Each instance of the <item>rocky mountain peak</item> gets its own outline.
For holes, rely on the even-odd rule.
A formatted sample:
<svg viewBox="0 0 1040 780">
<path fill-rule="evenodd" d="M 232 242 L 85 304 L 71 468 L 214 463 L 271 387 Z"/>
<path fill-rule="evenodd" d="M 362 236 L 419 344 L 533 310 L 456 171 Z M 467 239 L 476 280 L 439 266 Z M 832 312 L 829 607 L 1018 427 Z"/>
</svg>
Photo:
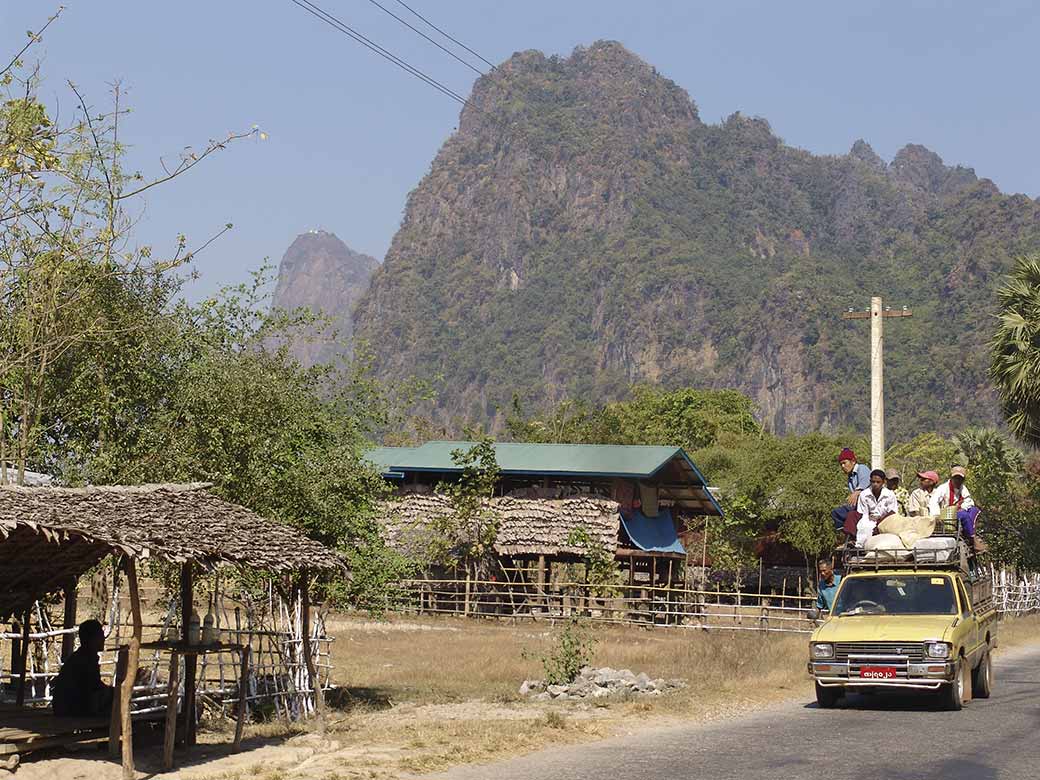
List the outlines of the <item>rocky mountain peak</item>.
<svg viewBox="0 0 1040 780">
<path fill-rule="evenodd" d="M 884 160 L 878 155 L 869 143 L 862 139 L 858 139 L 853 145 L 849 153 L 849 157 L 859 161 L 878 171 L 883 171 L 886 167 Z"/>
<path fill-rule="evenodd" d="M 289 311 L 302 307 L 328 318 L 335 339 L 317 338 L 313 332 L 291 344 L 294 355 L 305 365 L 323 362 L 342 354 L 349 354 L 352 331 L 351 317 L 355 303 L 367 288 L 372 275 L 379 265 L 375 258 L 352 250 L 333 233 L 322 230 L 310 230 L 296 237 L 280 261 L 272 306 Z"/>
<path fill-rule="evenodd" d="M 930 194 L 941 196 L 953 194 L 976 183 L 977 177 L 973 169 L 959 166 L 946 166 L 939 155 L 923 146 L 916 144 L 908 144 L 897 153 L 890 166 L 891 173 L 897 181 Z"/>
<path fill-rule="evenodd" d="M 908 434 L 997 419 L 994 400 L 976 378 L 985 372 L 986 317 L 994 283 L 1015 253 L 1040 247 L 1040 204 L 991 191 L 967 168 L 949 167 L 924 146 L 907 146 L 888 167 L 866 143 L 858 140 L 847 156 L 817 155 L 785 144 L 765 119 L 737 113 L 719 124 L 704 124 L 686 92 L 615 42 L 598 42 L 563 57 L 521 51 L 477 82 L 456 134 L 447 140 L 412 194 L 384 264 L 355 310 L 354 327 L 373 348 L 376 373 L 388 381 L 441 377 L 440 396 L 429 413 L 443 423 L 494 421 L 516 393 L 536 405 L 563 396 L 594 402 L 623 398 L 634 384 L 737 388 L 755 399 L 763 424 L 777 432 L 866 428 L 870 388 L 855 379 L 869 371 L 864 329 L 835 323 L 838 311 L 864 305 L 874 285 L 885 285 L 886 295 L 915 306 L 915 317 L 900 323 L 886 355 L 886 374 L 893 388 L 890 412 Z M 953 367 L 935 333 L 955 334 L 965 361 Z M 957 400 L 957 418 L 941 402 L 922 410 L 918 399 L 924 391 L 939 401 Z M 977 241 L 979 223 L 995 225 L 985 242 Z"/>
</svg>

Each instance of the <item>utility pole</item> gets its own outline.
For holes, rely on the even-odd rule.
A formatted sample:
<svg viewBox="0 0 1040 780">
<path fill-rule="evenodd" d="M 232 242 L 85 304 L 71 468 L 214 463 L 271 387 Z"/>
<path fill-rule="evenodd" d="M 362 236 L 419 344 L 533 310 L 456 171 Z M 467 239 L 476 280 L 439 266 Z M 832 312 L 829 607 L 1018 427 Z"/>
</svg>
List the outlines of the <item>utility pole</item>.
<svg viewBox="0 0 1040 780">
<path fill-rule="evenodd" d="M 900 310 L 883 309 L 881 297 L 873 296 L 869 311 L 855 311 L 851 308 L 842 314 L 842 319 L 871 319 L 870 355 L 871 369 L 871 469 L 884 469 L 885 433 L 883 370 L 883 319 L 891 317 L 910 317 L 913 313 L 905 306 Z"/>
</svg>

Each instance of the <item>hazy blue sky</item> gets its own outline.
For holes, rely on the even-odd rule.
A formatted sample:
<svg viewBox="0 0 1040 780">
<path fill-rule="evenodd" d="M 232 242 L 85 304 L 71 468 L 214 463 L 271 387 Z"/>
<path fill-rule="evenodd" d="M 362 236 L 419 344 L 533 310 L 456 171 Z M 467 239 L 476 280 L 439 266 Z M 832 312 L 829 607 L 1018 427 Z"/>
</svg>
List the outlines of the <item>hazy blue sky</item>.
<svg viewBox="0 0 1040 780">
<path fill-rule="evenodd" d="M 99 105 L 105 102 L 106 83 L 119 78 L 129 89 L 133 113 L 125 126 L 135 164 L 146 172 L 157 172 L 159 156 L 258 123 L 270 139 L 242 144 L 150 198 L 138 232 L 140 241 L 168 251 L 179 232 L 200 240 L 231 220 L 236 229 L 202 257 L 197 295 L 241 280 L 267 256 L 276 262 L 297 233 L 317 227 L 333 231 L 354 248 L 382 258 L 401 218 L 405 197 L 426 171 L 437 149 L 456 126 L 459 106 L 307 14 L 287 0 L 170 1 L 64 0 L 67 10 L 40 47 L 47 83 L 44 95 L 68 115 L 72 105 L 63 80 L 74 79 Z M 716 122 L 735 111 L 766 117 L 785 142 L 819 153 L 845 153 L 857 138 L 863 137 L 887 160 L 907 142 L 923 143 L 951 163 L 969 165 L 1007 191 L 1040 196 L 1040 112 L 1036 42 L 1040 40 L 1040 4 L 1029 2 L 672 2 L 532 0 L 494 3 L 471 0 L 408 0 L 409 4 L 494 63 L 530 47 L 561 55 L 598 39 L 617 39 L 688 91 L 705 121 Z M 364 0 L 321 0 L 319 5 L 465 95 L 476 76 Z M 0 0 L 0 54 L 13 53 L 53 7 L 46 0 Z M 408 15 L 394 0 L 380 0 L 398 14 Z"/>
</svg>

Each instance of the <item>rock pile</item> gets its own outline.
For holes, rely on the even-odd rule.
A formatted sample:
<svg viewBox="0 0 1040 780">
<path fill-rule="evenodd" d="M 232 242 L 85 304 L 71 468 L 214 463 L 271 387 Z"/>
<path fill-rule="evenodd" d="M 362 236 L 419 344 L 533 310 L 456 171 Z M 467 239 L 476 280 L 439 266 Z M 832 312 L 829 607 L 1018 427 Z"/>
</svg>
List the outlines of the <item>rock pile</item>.
<svg viewBox="0 0 1040 780">
<path fill-rule="evenodd" d="M 685 682 L 681 680 L 652 679 L 644 673 L 636 674 L 627 669 L 617 670 L 608 667 L 596 669 L 584 666 L 576 680 L 568 684 L 556 685 L 546 685 L 542 680 L 525 680 L 519 688 L 520 695 L 530 697 L 537 701 L 572 699 L 598 699 L 612 696 L 631 695 L 659 695 L 665 692 L 685 687 Z"/>
</svg>

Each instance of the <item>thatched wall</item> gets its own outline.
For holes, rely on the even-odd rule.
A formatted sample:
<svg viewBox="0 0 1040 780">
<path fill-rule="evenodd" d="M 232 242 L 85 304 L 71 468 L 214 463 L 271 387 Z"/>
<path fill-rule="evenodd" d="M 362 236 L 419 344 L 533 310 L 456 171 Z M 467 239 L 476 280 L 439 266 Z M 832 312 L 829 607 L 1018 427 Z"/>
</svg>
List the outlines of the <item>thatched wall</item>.
<svg viewBox="0 0 1040 780">
<path fill-rule="evenodd" d="M 584 555 L 585 548 L 567 543 L 572 531 L 584 529 L 593 543 L 612 556 L 617 546 L 619 520 L 617 502 L 595 497 L 579 496 L 565 499 L 526 499 L 507 497 L 491 499 L 487 506 L 498 521 L 499 527 L 495 548 L 498 554 L 511 556 L 530 555 Z M 453 511 L 450 500 L 441 494 L 409 494 L 383 504 L 379 517 L 385 539 L 390 546 L 408 555 L 421 555 L 431 532 L 429 525 L 436 519 L 450 516 Z"/>
</svg>

